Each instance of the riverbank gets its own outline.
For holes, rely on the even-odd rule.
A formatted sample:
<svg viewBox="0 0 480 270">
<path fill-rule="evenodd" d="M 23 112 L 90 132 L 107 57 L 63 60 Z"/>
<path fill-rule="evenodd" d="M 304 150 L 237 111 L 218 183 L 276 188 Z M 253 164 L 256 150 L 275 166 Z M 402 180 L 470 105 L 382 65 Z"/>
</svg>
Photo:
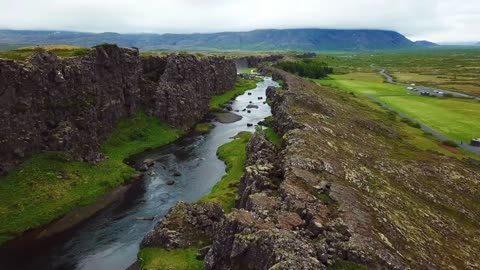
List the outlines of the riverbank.
<svg viewBox="0 0 480 270">
<path fill-rule="evenodd" d="M 238 196 L 238 186 L 245 169 L 245 164 L 247 156 L 246 149 L 247 143 L 253 135 L 249 132 L 241 132 L 233 137 L 232 141 L 219 147 L 217 153 L 219 159 L 225 162 L 226 166 L 226 173 L 222 178 L 212 189 L 210 193 L 195 203 L 201 204 L 210 203 L 217 203 L 221 205 L 225 213 L 230 212 L 233 207 Z M 203 262 L 197 258 L 200 249 L 204 246 L 208 244 L 208 242 L 199 243 L 195 242 L 192 246 L 181 248 L 170 249 L 151 247 L 141 249 L 139 255 L 140 269 L 171 269 L 182 270 L 203 269 Z M 170 220 L 175 215 L 175 212 L 169 214 Z M 183 215 L 177 214 L 181 219 Z"/>
<path fill-rule="evenodd" d="M 249 80 L 241 78 L 238 78 L 233 89 L 226 92 L 220 95 L 216 95 L 211 98 L 209 104 L 209 110 L 212 112 L 222 112 L 222 106 L 228 102 L 235 99 L 237 96 L 242 95 L 248 90 L 256 88 L 256 83 L 257 83 L 263 80 L 261 78 L 257 78 L 254 80 Z"/>
<path fill-rule="evenodd" d="M 141 269 L 203 269 L 203 263 L 201 255 L 202 251 L 209 243 L 210 236 L 206 235 L 194 225 L 188 225 L 192 222 L 197 223 L 202 223 L 204 219 L 201 214 L 214 211 L 218 217 L 228 213 L 234 208 L 236 202 L 239 198 L 239 187 L 241 179 L 245 171 L 245 165 L 247 157 L 247 145 L 252 135 L 252 132 L 241 132 L 231 138 L 234 140 L 220 146 L 217 150 L 216 154 L 219 159 L 224 161 L 226 165 L 226 173 L 212 188 L 209 193 L 191 205 L 184 203 L 180 203 L 173 207 L 168 214 L 143 241 L 141 245 L 142 248 L 138 256 L 139 264 Z M 264 104 L 265 92 L 261 95 L 262 99 L 257 98 L 258 94 L 253 89 L 252 96 L 243 95 L 241 105 L 233 102 L 233 107 L 238 109 L 253 102 L 262 104 L 261 107 L 266 107 L 270 110 L 268 104 Z M 172 237 L 172 245 L 168 247 L 156 245 L 159 234 L 168 233 L 168 229 L 177 230 L 186 225 L 181 231 L 187 233 L 177 237 L 173 234 L 164 236 L 168 238 Z M 254 114 L 256 109 L 252 109 L 252 114 Z M 261 122 L 265 122 L 263 117 Z M 275 136 L 272 131 L 273 138 Z M 147 244 L 150 241 L 154 242 Z M 243 115 L 250 115 L 246 113 Z"/>
<path fill-rule="evenodd" d="M 106 159 L 96 164 L 74 161 L 65 153 L 48 153 L 38 154 L 21 165 L 7 176 L 0 178 L 0 244 L 19 236 L 26 231 L 49 223 L 80 207 L 90 205 L 96 201 L 103 195 L 121 185 L 128 183 L 130 178 L 135 175 L 135 170 L 123 162 L 128 158 L 147 149 L 163 146 L 176 140 L 186 132 L 184 130 L 172 128 L 155 117 L 148 116 L 142 113 L 138 113 L 134 117 L 122 119 L 111 135 L 101 147 Z M 97 211 L 88 211 L 92 214 Z M 76 219 L 75 223 L 81 221 Z"/>
</svg>

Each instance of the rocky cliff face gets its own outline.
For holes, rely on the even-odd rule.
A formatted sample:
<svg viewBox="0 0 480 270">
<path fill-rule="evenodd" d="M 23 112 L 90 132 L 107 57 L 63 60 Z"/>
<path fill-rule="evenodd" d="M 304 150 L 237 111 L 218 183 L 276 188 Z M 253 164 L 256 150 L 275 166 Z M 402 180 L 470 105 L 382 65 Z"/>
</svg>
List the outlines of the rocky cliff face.
<svg viewBox="0 0 480 270">
<path fill-rule="evenodd" d="M 166 248 L 191 246 L 194 242 L 188 233 L 194 231 L 212 243 L 199 251 L 206 269 L 325 269 L 340 262 L 334 269 L 373 269 L 480 269 L 477 258 L 480 251 L 480 243 L 477 236 L 480 228 L 480 207 L 477 202 L 480 194 L 480 169 L 474 164 L 421 150 L 403 141 L 398 125 L 381 109 L 376 109 L 345 93 L 321 87 L 309 81 L 272 68 L 273 77 L 285 81 L 284 90 L 269 89 L 268 94 L 272 107 L 274 129 L 284 137 L 281 149 L 276 148 L 261 134 L 255 134 L 249 143 L 247 167 L 239 185 L 239 198 L 234 211 L 225 215 L 211 205 L 178 205 L 143 242 L 143 246 L 158 246 Z M 200 212 L 185 219 L 179 219 L 174 213 Z M 181 239 L 181 244 L 175 244 L 175 239 Z"/>
<path fill-rule="evenodd" d="M 0 60 L 0 173 L 6 172 L 31 154 L 42 151 L 66 151 L 72 154 L 74 158 L 91 162 L 102 158 L 99 149 L 101 143 L 121 118 L 142 110 L 163 120 L 177 127 L 186 128 L 202 118 L 208 110 L 208 100 L 212 95 L 222 93 L 233 87 L 236 77 L 235 62 L 219 58 L 210 58 L 198 59 L 193 56 L 172 55 L 167 57 L 140 58 L 138 51 L 134 49 L 120 48 L 114 45 L 95 46 L 85 57 L 60 59 L 53 54 L 45 52 L 39 52 L 26 62 Z"/>
</svg>

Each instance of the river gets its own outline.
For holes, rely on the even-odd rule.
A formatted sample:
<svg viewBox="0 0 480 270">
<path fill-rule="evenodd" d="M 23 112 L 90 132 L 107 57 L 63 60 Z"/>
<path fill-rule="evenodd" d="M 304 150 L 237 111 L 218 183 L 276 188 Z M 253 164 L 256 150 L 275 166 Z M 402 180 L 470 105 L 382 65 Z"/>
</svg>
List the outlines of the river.
<svg viewBox="0 0 480 270">
<path fill-rule="evenodd" d="M 208 134 L 186 137 L 169 146 L 143 153 L 135 157 L 135 161 L 150 158 L 156 160 L 153 170 L 154 174 L 146 176 L 143 181 L 133 186 L 122 200 L 114 203 L 74 229 L 45 241 L 26 241 L 14 248 L 0 250 L 0 269 L 37 269 L 60 270 L 67 269 L 98 270 L 112 270 L 125 269 L 135 261 L 140 241 L 167 212 L 173 206 L 180 201 L 193 202 L 209 193 L 214 184 L 225 174 L 225 164 L 215 156 L 217 148 L 231 140 L 231 137 L 242 131 L 254 131 L 256 123 L 271 115 L 269 104 L 264 104 L 267 86 L 279 86 L 270 77 L 266 77 L 255 88 L 236 98 L 232 106 L 243 118 L 237 122 L 225 124 L 214 122 L 215 126 Z M 251 102 L 260 108 L 251 110 L 251 114 L 242 110 Z M 153 221 L 138 220 L 138 217 L 153 217 Z M 175 180 L 175 185 L 167 185 L 168 180 Z M 178 171 L 181 176 L 173 176 Z M 248 123 L 255 124 L 247 128 Z"/>
</svg>

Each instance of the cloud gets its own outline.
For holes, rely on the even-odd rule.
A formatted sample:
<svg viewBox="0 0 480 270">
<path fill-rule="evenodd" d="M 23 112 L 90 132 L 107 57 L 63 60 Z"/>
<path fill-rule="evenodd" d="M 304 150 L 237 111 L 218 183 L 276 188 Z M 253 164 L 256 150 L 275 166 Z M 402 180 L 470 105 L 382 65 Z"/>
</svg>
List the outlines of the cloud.
<svg viewBox="0 0 480 270">
<path fill-rule="evenodd" d="M 79 1 L 65 0 L 0 0 L 0 28 L 16 29 L 69 30 L 77 31 L 135 33 L 141 32 L 170 33 L 212 32 L 225 31 L 241 31 L 265 28 L 293 28 L 304 27 L 358 29 L 386 29 L 398 31 L 413 39 L 426 39 L 434 41 L 469 41 L 480 40 L 480 32 L 476 29 L 480 22 L 480 2 L 476 0 L 451 1 L 447 0 L 405 0 L 401 1 L 387 0 L 298 0 L 294 1 L 288 0 L 177 0 L 173 1 L 161 0 L 128 0 L 124 1 L 104 0 L 83 0 Z"/>
</svg>

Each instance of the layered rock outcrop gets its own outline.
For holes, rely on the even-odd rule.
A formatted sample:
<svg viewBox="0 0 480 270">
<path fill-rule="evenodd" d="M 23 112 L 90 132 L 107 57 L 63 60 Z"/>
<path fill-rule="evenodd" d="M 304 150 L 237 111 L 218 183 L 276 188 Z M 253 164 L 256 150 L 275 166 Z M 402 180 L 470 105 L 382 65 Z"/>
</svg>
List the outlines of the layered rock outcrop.
<svg viewBox="0 0 480 270">
<path fill-rule="evenodd" d="M 92 162 L 101 159 L 100 145 L 121 118 L 142 110 L 161 119 L 176 127 L 186 128 L 204 117 L 208 109 L 208 100 L 212 95 L 222 93 L 233 87 L 236 77 L 236 69 L 233 61 L 217 57 L 198 59 L 194 56 L 182 55 L 173 55 L 162 57 L 141 58 L 137 49 L 119 48 L 113 44 L 94 47 L 85 57 L 60 59 L 54 54 L 47 52 L 36 53 L 32 58 L 24 62 L 0 59 L 0 174 L 8 171 L 20 162 L 34 153 L 42 151 L 66 151 L 76 159 Z"/>
</svg>

